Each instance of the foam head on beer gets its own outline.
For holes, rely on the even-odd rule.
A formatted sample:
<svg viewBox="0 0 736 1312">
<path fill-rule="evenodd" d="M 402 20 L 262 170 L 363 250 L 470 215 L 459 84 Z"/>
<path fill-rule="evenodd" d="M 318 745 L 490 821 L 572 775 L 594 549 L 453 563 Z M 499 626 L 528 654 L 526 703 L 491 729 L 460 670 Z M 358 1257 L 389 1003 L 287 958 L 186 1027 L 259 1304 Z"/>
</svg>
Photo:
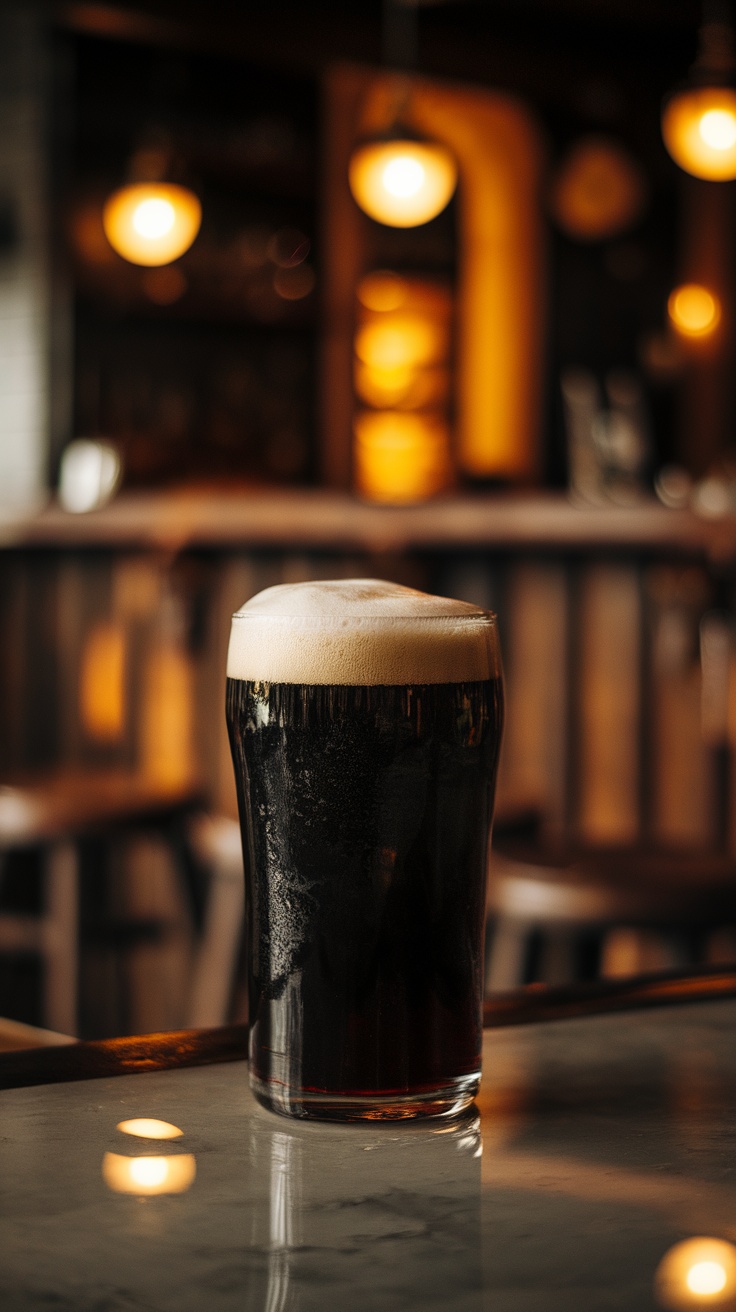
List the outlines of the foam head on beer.
<svg viewBox="0 0 736 1312">
<path fill-rule="evenodd" d="M 388 685 L 475 682 L 497 677 L 500 673 L 490 614 L 470 604 L 428 594 L 381 580 L 352 579 L 279 585 L 266 589 L 249 600 L 233 617 L 227 665 L 228 678 L 258 682 L 318 685 Z"/>
</svg>

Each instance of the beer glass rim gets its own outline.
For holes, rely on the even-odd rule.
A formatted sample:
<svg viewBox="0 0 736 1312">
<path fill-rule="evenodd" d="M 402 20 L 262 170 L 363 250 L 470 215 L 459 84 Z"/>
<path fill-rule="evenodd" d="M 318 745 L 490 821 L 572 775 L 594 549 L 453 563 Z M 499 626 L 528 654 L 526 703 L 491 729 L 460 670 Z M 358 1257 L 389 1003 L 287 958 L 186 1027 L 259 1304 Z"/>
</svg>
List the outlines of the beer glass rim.
<svg viewBox="0 0 736 1312">
<path fill-rule="evenodd" d="M 494 611 L 479 608 L 471 612 L 461 613 L 439 612 L 435 614 L 394 613 L 389 615 L 367 615 L 357 612 L 353 614 L 320 615 L 290 614 L 265 614 L 261 612 L 244 613 L 240 610 L 233 613 L 231 619 L 232 623 L 249 621 L 261 625 L 276 623 L 297 624 L 304 627 L 325 628 L 349 628 L 355 623 L 380 627 L 396 624 L 427 624 L 440 623 L 445 625 L 485 623 L 491 627 L 498 627 L 498 617 Z"/>
</svg>

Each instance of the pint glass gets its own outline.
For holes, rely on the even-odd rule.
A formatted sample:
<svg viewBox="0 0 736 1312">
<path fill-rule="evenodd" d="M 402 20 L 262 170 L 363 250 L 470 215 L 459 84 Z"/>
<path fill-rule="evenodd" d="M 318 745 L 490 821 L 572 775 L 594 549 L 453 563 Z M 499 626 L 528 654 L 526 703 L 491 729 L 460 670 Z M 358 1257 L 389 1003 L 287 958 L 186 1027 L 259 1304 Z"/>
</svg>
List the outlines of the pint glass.
<svg viewBox="0 0 736 1312">
<path fill-rule="evenodd" d="M 329 1119 L 381 1119 L 454 1114 L 471 1103 L 480 1082 L 485 875 L 502 720 L 501 668 L 495 616 L 474 607 L 370 579 L 270 587 L 234 615 L 228 656 L 227 717 L 237 785 L 246 874 L 250 1081 L 258 1100 L 278 1112 Z"/>
</svg>

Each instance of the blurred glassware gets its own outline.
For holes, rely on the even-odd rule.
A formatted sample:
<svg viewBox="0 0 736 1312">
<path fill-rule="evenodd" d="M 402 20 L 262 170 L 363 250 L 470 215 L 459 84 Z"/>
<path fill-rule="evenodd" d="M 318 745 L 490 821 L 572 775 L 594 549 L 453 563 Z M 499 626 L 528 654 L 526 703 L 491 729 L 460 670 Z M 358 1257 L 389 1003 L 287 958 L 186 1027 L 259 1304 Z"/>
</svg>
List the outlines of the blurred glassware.
<svg viewBox="0 0 736 1312">
<path fill-rule="evenodd" d="M 298 229 L 291 227 L 283 227 L 274 233 L 270 238 L 267 245 L 267 256 L 277 267 L 285 269 L 291 269 L 303 263 L 309 253 L 311 246 L 310 239 Z"/>
<path fill-rule="evenodd" d="M 316 276 L 313 267 L 307 263 L 294 266 L 278 267 L 274 275 L 273 286 L 278 296 L 287 301 L 294 301 L 301 300 L 310 295 L 316 285 Z"/>
<path fill-rule="evenodd" d="M 84 513 L 101 507 L 111 500 L 119 485 L 122 475 L 122 463 L 119 451 L 111 444 L 100 440 L 78 439 L 69 443 L 62 456 L 60 467 L 58 493 L 60 502 L 65 510 L 75 513 Z"/>
<path fill-rule="evenodd" d="M 663 140 L 670 155 L 681 168 L 696 177 L 708 180 L 724 181 L 736 178 L 736 91 L 733 85 L 736 68 L 733 50 L 733 29 L 722 7 L 714 8 L 711 16 L 707 15 L 699 32 L 700 50 L 686 85 L 677 89 L 665 100 L 661 120 Z"/>
<path fill-rule="evenodd" d="M 693 510 L 703 518 L 718 519 L 736 510 L 736 477 L 733 468 L 711 470 L 705 477 L 697 483 L 692 495 L 691 502 Z"/>
<path fill-rule="evenodd" d="M 166 265 L 178 258 L 193 244 L 201 224 L 202 213 L 200 200 L 190 189 L 169 183 L 146 182 L 127 185 L 114 192 L 108 199 L 103 209 L 103 226 L 108 240 L 115 251 L 131 263 L 147 266 Z"/>
<path fill-rule="evenodd" d="M 569 484 L 571 493 L 586 502 L 594 504 L 614 503 L 621 505 L 634 505 L 646 495 L 645 475 L 650 456 L 648 423 L 642 387 L 636 375 L 628 371 L 611 370 L 604 379 L 609 408 L 601 407 L 598 382 L 590 371 L 580 368 L 570 368 L 563 371 L 561 383 L 568 447 Z"/>
<path fill-rule="evenodd" d="M 681 509 L 688 506 L 693 490 L 693 480 L 687 471 L 679 465 L 667 464 L 660 469 L 655 477 L 654 483 L 656 495 L 662 504 L 671 509 Z"/>
</svg>

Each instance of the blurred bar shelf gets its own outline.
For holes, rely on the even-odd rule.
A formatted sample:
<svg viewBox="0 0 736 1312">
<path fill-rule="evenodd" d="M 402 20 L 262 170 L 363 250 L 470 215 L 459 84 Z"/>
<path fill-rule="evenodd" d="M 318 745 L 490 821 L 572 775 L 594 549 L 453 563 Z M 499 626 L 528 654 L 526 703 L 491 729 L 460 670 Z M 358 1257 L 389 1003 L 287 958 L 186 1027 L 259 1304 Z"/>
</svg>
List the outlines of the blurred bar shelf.
<svg viewBox="0 0 736 1312">
<path fill-rule="evenodd" d="M 32 518 L 0 522 L 0 547 L 7 549 L 137 549 L 172 552 L 190 549 L 293 548 L 365 550 L 371 552 L 476 548 L 581 552 L 591 548 L 621 552 L 664 552 L 726 565 L 736 560 L 736 514 L 708 520 L 688 510 L 670 510 L 653 501 L 634 507 L 573 505 L 564 494 L 484 494 L 450 497 L 410 506 L 391 507 L 368 504 L 343 493 L 320 490 L 255 488 L 237 493 L 188 490 L 124 493 L 103 510 L 79 515 L 69 514 L 53 503 Z"/>
</svg>

